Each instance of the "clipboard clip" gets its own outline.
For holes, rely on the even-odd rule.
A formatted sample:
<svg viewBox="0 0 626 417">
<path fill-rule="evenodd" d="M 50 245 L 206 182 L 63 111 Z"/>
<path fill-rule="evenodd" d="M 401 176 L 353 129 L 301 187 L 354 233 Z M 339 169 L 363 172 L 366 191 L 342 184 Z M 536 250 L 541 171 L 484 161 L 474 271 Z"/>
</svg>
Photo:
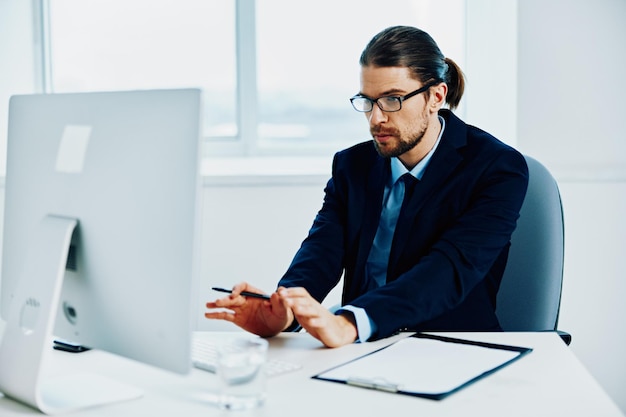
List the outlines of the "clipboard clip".
<svg viewBox="0 0 626 417">
<path fill-rule="evenodd" d="M 363 388 L 367 388 L 382 391 L 396 393 L 399 391 L 399 384 L 392 383 L 383 378 L 379 377 L 369 379 L 360 377 L 351 377 L 346 380 L 346 384 L 350 385 Z"/>
</svg>

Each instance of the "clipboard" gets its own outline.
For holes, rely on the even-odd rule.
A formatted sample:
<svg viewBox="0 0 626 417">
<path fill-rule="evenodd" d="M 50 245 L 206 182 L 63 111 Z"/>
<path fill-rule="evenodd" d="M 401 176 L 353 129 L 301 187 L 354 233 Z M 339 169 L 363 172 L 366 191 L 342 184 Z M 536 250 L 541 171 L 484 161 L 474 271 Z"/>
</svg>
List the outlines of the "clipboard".
<svg viewBox="0 0 626 417">
<path fill-rule="evenodd" d="M 486 343 L 429 334 L 417 333 L 368 354 L 332 368 L 313 376 L 314 379 L 346 384 L 358 387 L 437 400 L 442 400 L 448 396 L 512 363 L 532 351 L 532 348 Z"/>
</svg>

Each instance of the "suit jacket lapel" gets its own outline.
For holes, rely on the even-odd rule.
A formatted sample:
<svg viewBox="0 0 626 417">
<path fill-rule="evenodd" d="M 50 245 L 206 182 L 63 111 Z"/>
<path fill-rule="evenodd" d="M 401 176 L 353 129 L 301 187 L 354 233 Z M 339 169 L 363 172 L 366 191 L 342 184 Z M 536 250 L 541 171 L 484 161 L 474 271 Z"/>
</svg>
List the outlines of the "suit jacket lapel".
<svg viewBox="0 0 626 417">
<path fill-rule="evenodd" d="M 446 126 L 441 141 L 430 162 L 421 180 L 417 183 L 409 201 L 405 203 L 397 222 L 389 260 L 389 271 L 396 264 L 410 236 L 412 226 L 421 209 L 428 201 L 430 195 L 440 189 L 459 164 L 463 159 L 457 149 L 465 144 L 466 136 L 466 125 L 451 113 L 442 111 L 442 115 L 446 120 Z"/>
<path fill-rule="evenodd" d="M 370 171 L 366 182 L 364 217 L 361 223 L 361 229 L 359 241 L 359 250 L 356 264 L 360 270 L 359 273 L 364 273 L 365 266 L 378 226 L 382 209 L 382 202 L 385 184 L 389 177 L 390 173 L 390 167 L 389 160 L 378 156 Z"/>
</svg>

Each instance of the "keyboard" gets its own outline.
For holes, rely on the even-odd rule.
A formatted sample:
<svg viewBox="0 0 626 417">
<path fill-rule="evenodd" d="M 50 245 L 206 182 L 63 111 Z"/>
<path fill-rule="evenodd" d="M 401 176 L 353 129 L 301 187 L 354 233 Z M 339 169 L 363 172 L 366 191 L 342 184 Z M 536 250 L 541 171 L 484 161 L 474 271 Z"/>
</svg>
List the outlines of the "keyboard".
<svg viewBox="0 0 626 417">
<path fill-rule="evenodd" d="M 195 368 L 213 373 L 217 371 L 217 350 L 219 343 L 216 339 L 194 337 L 192 340 L 192 364 Z M 302 365 L 295 363 L 272 358 L 267 360 L 264 369 L 267 376 L 275 376 L 300 369 Z"/>
</svg>

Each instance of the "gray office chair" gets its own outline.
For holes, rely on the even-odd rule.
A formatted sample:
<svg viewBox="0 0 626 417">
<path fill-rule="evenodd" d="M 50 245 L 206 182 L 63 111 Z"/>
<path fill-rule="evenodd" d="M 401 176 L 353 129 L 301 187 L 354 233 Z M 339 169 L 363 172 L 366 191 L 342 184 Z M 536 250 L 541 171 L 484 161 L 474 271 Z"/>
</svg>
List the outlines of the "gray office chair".
<svg viewBox="0 0 626 417">
<path fill-rule="evenodd" d="M 525 155 L 529 171 L 529 187 L 521 209 L 516 229 L 512 235 L 509 257 L 497 298 L 496 314 L 504 331 L 557 331 L 563 276 L 564 250 L 564 227 L 562 205 L 557 183 L 548 170 L 539 161 Z M 572 336 L 565 332 L 558 332 L 568 346 Z"/>
</svg>

